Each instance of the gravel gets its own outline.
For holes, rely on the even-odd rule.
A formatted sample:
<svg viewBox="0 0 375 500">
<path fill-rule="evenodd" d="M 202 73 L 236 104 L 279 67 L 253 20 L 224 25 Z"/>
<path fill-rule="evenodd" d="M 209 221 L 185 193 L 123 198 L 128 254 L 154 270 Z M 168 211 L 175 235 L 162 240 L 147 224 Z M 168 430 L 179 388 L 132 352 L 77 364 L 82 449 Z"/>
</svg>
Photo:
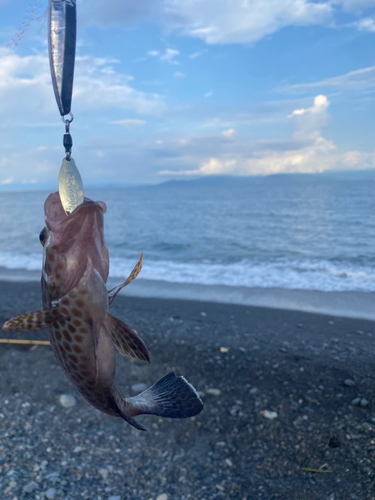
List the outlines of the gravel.
<svg viewBox="0 0 375 500">
<path fill-rule="evenodd" d="M 46 500 L 48 490 L 56 490 L 54 500 L 155 500 L 165 494 L 169 500 L 294 500 L 298 499 L 327 500 L 334 495 L 335 500 L 370 500 L 375 497 L 374 432 L 375 426 L 374 397 L 375 322 L 264 308 L 196 302 L 118 297 L 111 312 L 136 329 L 149 347 L 152 364 L 142 364 L 119 357 L 115 384 L 123 395 L 133 395 L 132 386 L 141 382 L 149 386 L 173 369 L 187 378 L 203 396 L 204 412 L 192 419 L 180 420 L 146 416 L 137 418 L 149 431 L 141 433 L 121 420 L 109 417 L 89 406 L 66 380 L 48 347 L 40 347 L 32 351 L 26 346 L 0 345 L 0 500 Z M 40 306 L 39 287 L 33 284 L 10 283 L 0 287 L 0 321 Z M 66 409 L 58 403 L 60 395 L 71 395 L 77 400 L 74 406 Z M 277 413 L 278 418 L 268 419 L 260 414 L 264 410 Z M 357 381 L 354 391 L 342 383 L 346 380 Z M 25 337 L 45 339 L 45 333 L 36 332 Z M 322 474 L 307 471 L 322 468 L 333 472 Z M 221 391 L 218 397 L 208 394 L 211 388 Z M 360 398 L 360 403 L 353 406 L 353 396 Z M 279 351 L 280 345 L 287 346 L 286 354 Z M 219 353 L 222 346 L 228 348 L 229 353 Z M 367 333 L 358 336 L 357 329 Z M 333 344 L 331 338 L 340 339 Z"/>
</svg>

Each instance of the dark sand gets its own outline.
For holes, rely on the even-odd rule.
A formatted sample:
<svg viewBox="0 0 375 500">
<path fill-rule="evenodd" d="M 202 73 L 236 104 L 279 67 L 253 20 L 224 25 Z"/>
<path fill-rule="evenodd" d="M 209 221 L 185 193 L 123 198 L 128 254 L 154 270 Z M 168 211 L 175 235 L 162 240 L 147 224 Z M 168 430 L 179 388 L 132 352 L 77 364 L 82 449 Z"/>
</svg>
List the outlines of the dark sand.
<svg viewBox="0 0 375 500">
<path fill-rule="evenodd" d="M 112 312 L 138 330 L 150 349 L 152 364 L 146 365 L 118 358 L 117 383 L 124 395 L 132 395 L 131 386 L 136 383 L 151 384 L 173 369 L 182 374 L 202 392 L 205 409 L 198 417 L 186 420 L 162 420 L 157 417 L 139 417 L 149 432 L 139 432 L 121 420 L 110 418 L 90 407 L 66 380 L 47 346 L 32 351 L 27 347 L 0 345 L 0 499 L 73 499 L 153 500 L 165 493 L 168 499 L 238 499 L 359 500 L 375 498 L 375 322 L 291 311 L 189 301 L 144 299 L 119 297 Z M 41 306 L 38 284 L 0 283 L 0 321 Z M 61 406 L 58 399 L 61 394 L 71 394 L 78 400 L 75 406 L 68 409 Z M 46 339 L 46 333 L 37 333 L 12 337 Z M 262 410 L 277 412 L 277 418 L 270 420 L 261 415 Z M 363 407 L 351 403 L 356 398 L 364 398 Z M 302 468 L 323 469 L 322 473 L 306 472 Z M 220 389 L 220 395 L 209 395 L 209 389 Z M 220 347 L 225 347 L 229 352 L 220 353 Z"/>
</svg>

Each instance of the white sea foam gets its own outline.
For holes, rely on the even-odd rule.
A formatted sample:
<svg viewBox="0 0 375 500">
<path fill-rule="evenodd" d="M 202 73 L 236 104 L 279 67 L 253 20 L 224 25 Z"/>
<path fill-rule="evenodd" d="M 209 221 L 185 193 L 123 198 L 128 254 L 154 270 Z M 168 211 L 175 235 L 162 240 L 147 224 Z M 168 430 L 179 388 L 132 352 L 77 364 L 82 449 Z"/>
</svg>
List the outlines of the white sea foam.
<svg viewBox="0 0 375 500">
<path fill-rule="evenodd" d="M 183 284 L 216 285 L 224 285 L 234 287 L 261 288 L 275 288 L 330 291 L 354 291 L 371 292 L 375 291 L 375 268 L 345 263 L 334 263 L 327 261 L 299 260 L 281 259 L 268 262 L 258 262 L 245 259 L 237 262 L 229 263 L 210 261 L 183 262 L 163 260 L 149 260 L 145 255 L 143 267 L 140 277 L 146 280 Z M 0 252 L 0 267 L 10 270 L 40 271 L 42 266 L 42 254 L 20 254 L 8 252 Z M 128 276 L 137 260 L 114 257 L 110 263 L 110 277 L 120 279 Z"/>
</svg>

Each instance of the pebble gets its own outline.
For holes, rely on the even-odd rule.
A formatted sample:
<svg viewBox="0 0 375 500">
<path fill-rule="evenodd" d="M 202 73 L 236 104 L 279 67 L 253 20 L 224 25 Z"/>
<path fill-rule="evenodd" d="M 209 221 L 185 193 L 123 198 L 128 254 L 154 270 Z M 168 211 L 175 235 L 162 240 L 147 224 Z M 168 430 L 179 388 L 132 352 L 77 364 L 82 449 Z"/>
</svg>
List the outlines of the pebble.
<svg viewBox="0 0 375 500">
<path fill-rule="evenodd" d="M 266 418 L 272 420 L 278 417 L 278 416 L 277 412 L 265 410 L 264 410 L 260 412 L 261 415 Z"/>
<path fill-rule="evenodd" d="M 214 388 L 210 388 L 206 390 L 206 393 L 213 396 L 220 396 L 221 394 L 221 390 L 219 389 Z"/>
<path fill-rule="evenodd" d="M 66 394 L 64 394 L 59 397 L 59 404 L 65 408 L 70 408 L 76 405 L 76 400 L 73 396 Z"/>
<path fill-rule="evenodd" d="M 107 499 L 110 500 L 121 500 L 121 499 L 120 495 L 114 495 L 112 496 L 111 496 Z"/>
<path fill-rule="evenodd" d="M 359 405 L 361 401 L 361 398 L 357 397 L 358 398 L 354 398 L 351 403 L 354 406 Z"/>
<path fill-rule="evenodd" d="M 207 315 L 207 313 L 206 312 L 202 312 L 199 314 L 203 317 L 206 317 Z"/>
<path fill-rule="evenodd" d="M 168 495 L 164 493 L 159 495 L 158 496 L 156 499 L 157 500 L 168 500 Z"/>
<path fill-rule="evenodd" d="M 76 446 L 78 447 L 75 447 L 73 451 L 74 453 L 78 453 L 82 451 L 83 448 L 80 446 Z"/>
<path fill-rule="evenodd" d="M 56 495 L 56 489 L 54 488 L 49 488 L 45 493 L 46 498 L 49 500 L 54 500 L 54 499 Z"/>
<path fill-rule="evenodd" d="M 225 459 L 226 466 L 227 464 L 230 468 L 231 467 L 233 466 L 233 462 L 232 462 L 229 458 Z"/>
<path fill-rule="evenodd" d="M 360 402 L 360 406 L 363 407 L 367 407 L 369 403 L 368 402 L 365 398 L 362 398 Z"/>
<path fill-rule="evenodd" d="M 141 392 L 142 392 L 147 389 L 147 385 L 144 383 L 136 383 L 131 386 L 131 390 L 136 393 Z"/>
<path fill-rule="evenodd" d="M 38 484 L 33 481 L 31 481 L 23 487 L 23 491 L 26 493 L 30 493 L 34 491 L 34 490 L 38 488 Z"/>
<path fill-rule="evenodd" d="M 222 347 L 220 349 L 220 353 L 228 353 L 228 348 Z"/>
<path fill-rule="evenodd" d="M 344 385 L 348 387 L 354 387 L 356 385 L 354 380 L 350 379 L 345 379 L 344 381 Z"/>
<path fill-rule="evenodd" d="M 108 477 L 108 473 L 109 471 L 105 468 L 101 468 L 100 470 L 99 468 L 99 472 L 98 470 L 100 476 L 104 479 L 106 479 Z"/>
</svg>

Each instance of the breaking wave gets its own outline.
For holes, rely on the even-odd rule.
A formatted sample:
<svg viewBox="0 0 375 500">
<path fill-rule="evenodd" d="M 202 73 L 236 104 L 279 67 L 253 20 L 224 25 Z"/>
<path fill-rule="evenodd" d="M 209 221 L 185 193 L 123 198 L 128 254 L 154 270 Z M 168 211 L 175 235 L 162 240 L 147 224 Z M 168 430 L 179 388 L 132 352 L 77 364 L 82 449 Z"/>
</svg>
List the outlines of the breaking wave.
<svg viewBox="0 0 375 500">
<path fill-rule="evenodd" d="M 167 260 L 150 260 L 145 254 L 143 267 L 140 277 L 145 280 L 159 280 L 171 283 L 209 285 L 223 285 L 235 287 L 260 288 L 277 288 L 326 291 L 352 291 L 375 292 L 375 269 L 370 266 L 366 266 L 349 262 L 333 262 L 325 260 L 297 259 L 293 260 L 285 258 L 276 259 L 268 262 L 245 259 L 234 262 L 227 262 L 216 260 L 200 260 L 187 262 Z M 41 271 L 42 259 L 40 253 L 20 254 L 8 252 L 0 252 L 0 267 L 10 270 Z M 110 278 L 124 278 L 129 274 L 137 261 L 137 259 L 115 257 L 111 259 Z"/>
</svg>

